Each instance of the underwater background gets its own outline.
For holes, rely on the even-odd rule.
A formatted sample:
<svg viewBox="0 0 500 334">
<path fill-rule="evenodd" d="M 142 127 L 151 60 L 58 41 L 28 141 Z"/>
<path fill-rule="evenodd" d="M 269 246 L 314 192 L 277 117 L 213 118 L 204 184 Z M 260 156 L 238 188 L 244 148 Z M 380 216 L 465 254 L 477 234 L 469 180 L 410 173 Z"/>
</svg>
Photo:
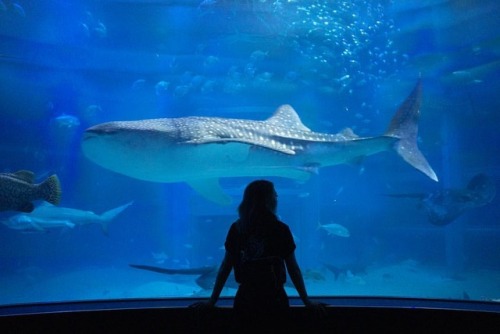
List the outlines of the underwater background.
<svg viewBox="0 0 500 334">
<path fill-rule="evenodd" d="M 500 210 L 494 188 L 500 179 L 499 124 L 500 25 L 497 1 L 436 0 L 420 1 L 237 0 L 57 1 L 0 0 L 0 174 L 26 170 L 35 172 L 37 184 L 56 173 L 62 186 L 61 208 L 72 208 L 75 221 L 63 216 L 58 227 L 17 229 L 10 223 L 20 212 L 9 210 L 0 213 L 0 305 L 23 303 L 126 298 L 196 297 L 210 294 L 206 268 L 216 268 L 223 256 L 223 244 L 230 225 L 235 219 L 244 187 L 256 177 L 224 177 L 219 180 L 223 191 L 232 197 L 231 205 L 219 205 L 200 195 L 184 182 L 164 183 L 144 181 L 113 172 L 92 162 L 82 153 L 81 144 L 85 129 L 103 122 L 198 116 L 266 121 L 280 105 L 291 104 L 305 126 L 315 132 L 335 134 L 349 127 L 360 137 L 383 136 L 393 116 L 420 79 L 422 86 L 418 146 L 440 179 L 437 183 L 418 171 L 393 152 L 382 152 L 350 163 L 311 169 L 309 181 L 262 176 L 274 182 L 279 196 L 278 215 L 293 231 L 297 256 L 311 296 L 375 296 L 500 301 Z M 90 211 L 98 215 L 126 204 L 105 221 L 76 222 Z M 429 212 L 457 211 L 450 221 L 433 221 Z M 473 181 L 478 174 L 485 177 L 486 186 L 477 190 Z M 236 290 L 228 284 L 222 295 L 233 296 Z M 165 269 L 163 273 L 146 270 L 142 266 Z M 194 275 L 182 271 L 195 268 L 201 269 Z M 292 286 L 286 291 L 297 295 Z"/>
</svg>

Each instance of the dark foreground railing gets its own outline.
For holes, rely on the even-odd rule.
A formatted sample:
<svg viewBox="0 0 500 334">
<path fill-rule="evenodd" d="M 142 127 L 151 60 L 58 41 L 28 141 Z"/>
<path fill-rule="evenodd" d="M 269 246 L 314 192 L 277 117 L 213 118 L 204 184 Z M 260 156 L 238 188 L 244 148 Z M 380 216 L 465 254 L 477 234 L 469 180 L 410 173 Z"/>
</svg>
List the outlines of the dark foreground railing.
<svg viewBox="0 0 500 334">
<path fill-rule="evenodd" d="M 11 306 L 0 308 L 0 333 L 184 333 L 271 333 L 369 333 L 377 331 L 385 333 L 487 333 L 500 328 L 500 305 L 495 303 L 464 303 L 441 301 L 394 299 L 321 299 L 334 306 L 327 307 L 327 314 L 322 317 L 301 306 L 293 305 L 290 310 L 279 322 L 269 318 L 256 320 L 249 324 L 241 324 L 231 308 L 231 299 L 221 300 L 222 307 L 198 313 L 186 306 L 194 300 L 132 300 L 97 302 L 59 303 Z"/>
</svg>

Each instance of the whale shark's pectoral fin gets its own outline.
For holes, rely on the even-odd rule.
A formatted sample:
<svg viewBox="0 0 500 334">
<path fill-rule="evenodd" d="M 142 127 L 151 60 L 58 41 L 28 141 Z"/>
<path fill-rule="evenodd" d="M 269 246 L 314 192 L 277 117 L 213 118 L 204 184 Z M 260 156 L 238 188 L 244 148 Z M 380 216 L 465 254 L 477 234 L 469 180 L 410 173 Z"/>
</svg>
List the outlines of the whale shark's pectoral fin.
<svg viewBox="0 0 500 334">
<path fill-rule="evenodd" d="M 37 223 L 33 221 L 30 221 L 30 226 L 31 226 L 33 231 L 44 232 L 46 232 L 46 230 Z"/>
<path fill-rule="evenodd" d="M 36 229 L 40 231 L 46 231 L 47 227 L 66 227 L 73 228 L 76 226 L 75 225 L 72 221 L 68 220 L 62 220 L 46 219 L 42 219 L 34 218 L 31 223 L 32 226 Z"/>
<path fill-rule="evenodd" d="M 189 185 L 191 187 L 198 193 L 208 199 L 221 205 L 227 205 L 231 204 L 232 198 L 224 192 L 220 186 L 218 179 L 203 179 L 199 180 L 194 180 L 186 181 Z"/>
<path fill-rule="evenodd" d="M 263 140 L 262 141 L 258 140 L 254 140 L 243 138 L 206 138 L 204 139 L 198 139 L 194 140 L 186 141 L 186 143 L 191 144 L 208 144 L 212 143 L 216 144 L 237 143 L 241 143 L 273 150 L 290 155 L 294 155 L 297 153 L 292 149 L 285 145 L 281 145 L 276 143 L 274 145 L 272 142 Z"/>
</svg>

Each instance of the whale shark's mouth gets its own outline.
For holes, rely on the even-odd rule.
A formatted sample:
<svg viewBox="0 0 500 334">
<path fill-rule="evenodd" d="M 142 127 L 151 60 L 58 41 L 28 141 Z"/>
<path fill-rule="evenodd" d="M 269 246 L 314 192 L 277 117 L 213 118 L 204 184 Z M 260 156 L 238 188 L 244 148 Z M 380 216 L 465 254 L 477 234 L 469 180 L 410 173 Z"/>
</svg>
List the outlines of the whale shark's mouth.
<svg viewBox="0 0 500 334">
<path fill-rule="evenodd" d="M 103 123 L 105 124 L 101 124 L 93 126 L 85 130 L 84 135 L 84 139 L 105 135 L 110 135 L 118 133 L 121 129 L 116 126 L 115 124 L 111 123 Z"/>
<path fill-rule="evenodd" d="M 101 135 L 97 132 L 88 130 L 84 132 L 83 137 L 83 141 L 86 141 L 95 138 L 99 137 Z"/>
</svg>

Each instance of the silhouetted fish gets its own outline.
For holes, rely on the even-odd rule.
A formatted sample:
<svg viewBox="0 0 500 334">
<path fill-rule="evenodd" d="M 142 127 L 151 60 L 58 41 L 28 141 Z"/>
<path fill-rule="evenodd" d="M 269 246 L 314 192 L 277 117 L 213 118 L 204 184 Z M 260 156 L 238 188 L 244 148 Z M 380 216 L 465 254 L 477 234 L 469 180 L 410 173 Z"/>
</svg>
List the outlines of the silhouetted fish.
<svg viewBox="0 0 500 334">
<path fill-rule="evenodd" d="M 446 189 L 428 193 L 387 194 L 386 196 L 404 198 L 415 198 L 420 201 L 419 206 L 421 206 L 426 210 L 429 221 L 433 224 L 438 225 L 446 225 L 450 223 L 462 214 L 467 210 L 483 206 L 491 202 L 494 198 L 496 194 L 496 187 L 493 181 L 485 174 L 479 173 L 470 180 L 466 188 L 462 189 Z"/>
<path fill-rule="evenodd" d="M 182 269 L 178 269 L 164 268 L 154 266 L 133 264 L 129 264 L 129 266 L 135 268 L 154 272 L 162 274 L 173 275 L 196 275 L 198 276 L 195 281 L 197 285 L 203 289 L 208 290 L 213 289 L 216 279 L 218 272 L 218 266 L 207 266 L 191 268 Z M 235 281 L 234 270 L 232 270 L 227 279 L 224 286 L 227 287 L 237 289 L 239 284 Z M 287 279 L 284 286 L 292 286 L 291 280 L 287 273 Z"/>
<path fill-rule="evenodd" d="M 164 268 L 153 266 L 143 265 L 129 264 L 129 266 L 135 268 L 144 270 L 151 271 L 158 273 L 170 275 L 197 275 L 196 284 L 202 288 L 208 290 L 212 289 L 215 283 L 216 278 L 218 271 L 218 266 L 208 266 L 192 268 L 182 269 L 174 269 Z M 238 284 L 235 280 L 233 274 L 231 273 L 228 278 L 225 285 L 226 287 L 237 288 Z"/>
<path fill-rule="evenodd" d="M 25 212 L 31 212 L 34 208 L 33 201 L 38 200 L 44 200 L 55 205 L 59 204 L 61 196 L 61 189 L 59 179 L 55 174 L 51 176 L 41 183 L 37 184 L 34 183 L 35 176 L 33 172 L 25 170 L 21 170 L 14 173 L 0 173 L 0 211 L 5 211 L 9 210 Z"/>
</svg>

